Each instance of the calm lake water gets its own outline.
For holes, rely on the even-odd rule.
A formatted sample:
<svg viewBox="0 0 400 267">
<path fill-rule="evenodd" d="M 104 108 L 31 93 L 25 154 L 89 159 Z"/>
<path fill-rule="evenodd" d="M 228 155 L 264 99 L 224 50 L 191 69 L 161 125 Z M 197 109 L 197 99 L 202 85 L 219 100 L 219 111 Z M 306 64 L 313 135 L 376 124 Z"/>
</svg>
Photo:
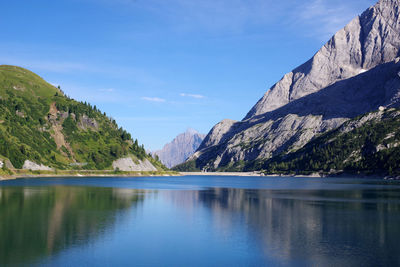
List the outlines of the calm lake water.
<svg viewBox="0 0 400 267">
<path fill-rule="evenodd" d="M 57 178 L 24 179 L 0 182 L 0 266 L 6 266 L 400 266 L 400 182 L 376 180 L 243 177 L 219 177 L 189 176 L 185 177 L 139 178 Z"/>
</svg>

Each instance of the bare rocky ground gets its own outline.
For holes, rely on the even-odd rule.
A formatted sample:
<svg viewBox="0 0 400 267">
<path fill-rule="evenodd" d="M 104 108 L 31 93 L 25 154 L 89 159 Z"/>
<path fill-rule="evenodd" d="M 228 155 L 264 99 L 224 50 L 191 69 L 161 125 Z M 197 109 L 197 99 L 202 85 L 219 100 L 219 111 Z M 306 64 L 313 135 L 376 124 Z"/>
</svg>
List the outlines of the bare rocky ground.
<svg viewBox="0 0 400 267">
<path fill-rule="evenodd" d="M 26 160 L 23 165 L 22 169 L 27 170 L 37 171 L 38 170 L 48 171 L 52 171 L 53 169 L 49 167 L 42 164 L 38 164 L 29 160 Z"/>
<path fill-rule="evenodd" d="M 147 159 L 141 160 L 136 160 L 136 162 L 131 158 L 133 157 L 128 157 L 124 158 L 121 158 L 113 162 L 112 166 L 114 170 L 127 171 L 157 171 L 157 170 Z"/>
</svg>

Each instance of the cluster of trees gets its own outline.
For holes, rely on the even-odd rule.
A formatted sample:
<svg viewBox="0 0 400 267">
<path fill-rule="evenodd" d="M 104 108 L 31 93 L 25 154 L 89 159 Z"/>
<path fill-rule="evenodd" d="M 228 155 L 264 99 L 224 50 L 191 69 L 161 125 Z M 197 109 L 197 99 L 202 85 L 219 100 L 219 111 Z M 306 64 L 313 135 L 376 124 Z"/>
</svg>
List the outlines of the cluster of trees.
<svg viewBox="0 0 400 267">
<path fill-rule="evenodd" d="M 400 175 L 400 147 L 393 146 L 393 144 L 400 144 L 400 118 L 393 114 L 398 111 L 387 112 L 382 121 L 372 121 L 365 124 L 361 127 L 346 133 L 343 133 L 338 130 L 331 131 L 307 144 L 305 147 L 296 152 L 287 154 L 283 154 L 263 162 L 252 163 L 252 167 L 257 167 L 265 170 L 271 173 L 301 173 L 306 174 L 314 172 L 327 172 L 340 170 L 351 172 L 376 173 L 383 173 L 393 175 Z M 377 147 L 384 148 L 378 151 Z"/>
<path fill-rule="evenodd" d="M 116 121 L 108 117 L 100 112 L 97 107 L 85 102 L 78 102 L 63 98 L 61 104 L 57 104 L 57 108 L 70 114 L 76 114 L 74 119 L 71 115 L 63 121 L 63 130 L 67 140 L 77 152 L 75 158 L 81 162 L 87 163 L 84 168 L 91 169 L 103 169 L 110 168 L 112 161 L 126 155 L 131 154 L 142 160 L 147 156 L 143 145 L 139 145 L 138 140 L 133 140 L 130 133 L 117 125 Z M 79 119 L 80 115 L 85 115 L 92 119 L 96 120 L 99 126 L 99 129 L 92 129 L 82 130 L 77 127 L 77 122 Z"/>
<path fill-rule="evenodd" d="M 131 134 L 117 125 L 115 120 L 100 112 L 97 107 L 85 102 L 78 102 L 65 96 L 61 91 L 54 92 L 55 88 L 44 83 L 44 88 L 35 84 L 31 85 L 27 80 L 24 91 L 14 90 L 12 86 L 15 82 L 6 81 L 8 85 L 2 87 L 10 89 L 0 89 L 1 94 L 0 103 L 0 155 L 9 159 L 15 168 L 21 168 L 25 160 L 27 159 L 53 167 L 61 169 L 71 168 L 70 163 L 74 160 L 86 164 L 80 167 L 88 169 L 110 169 L 113 160 L 131 154 L 140 159 L 148 158 L 143 145 L 139 145 L 138 140 L 133 140 Z M 58 118 L 62 123 L 64 137 L 71 146 L 72 151 L 63 147 L 59 150 L 52 136 L 51 122 L 47 120 L 50 106 L 53 101 L 60 112 L 68 112 L 69 116 L 65 119 Z M 84 115 L 96 120 L 99 128 L 83 130 L 78 127 L 79 118 Z M 154 160 L 156 164 L 162 164 Z"/>
<path fill-rule="evenodd" d="M 43 157 L 47 157 L 46 161 L 54 166 L 63 167 L 55 160 L 54 153 L 57 147 L 55 143 L 50 137 L 49 132 L 40 130 L 45 122 L 44 118 L 48 111 L 49 104 L 43 98 L 37 97 L 31 97 L 29 94 L 19 93 L 10 90 L 6 90 L 7 98 L 0 99 L 0 119 L 2 122 L 0 125 L 0 154 L 9 159 L 15 168 L 21 168 L 25 160 L 28 159 L 39 162 L 44 162 Z"/>
</svg>

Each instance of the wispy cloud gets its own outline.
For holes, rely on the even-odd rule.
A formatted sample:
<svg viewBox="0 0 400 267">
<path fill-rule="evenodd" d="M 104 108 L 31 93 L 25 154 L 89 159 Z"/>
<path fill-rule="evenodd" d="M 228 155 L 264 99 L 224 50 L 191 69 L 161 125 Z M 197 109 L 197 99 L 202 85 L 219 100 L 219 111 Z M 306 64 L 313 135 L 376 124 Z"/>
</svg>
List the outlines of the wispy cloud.
<svg viewBox="0 0 400 267">
<path fill-rule="evenodd" d="M 275 0 L 254 0 L 250 1 L 240 0 L 204 0 L 200 1 L 172 0 L 167 1 L 161 0 L 148 0 L 144 1 L 128 0 L 97 0 L 95 1 L 108 5 L 119 6 L 125 10 L 132 10 L 132 12 L 139 10 L 163 21 L 163 26 L 179 32 L 199 32 L 204 31 L 218 33 L 240 33 L 245 31 L 248 26 L 258 24 L 265 24 L 276 18 L 277 10 L 284 10 L 296 1 L 290 0 L 282 2 L 278 6 Z M 95 0 L 86 0 L 90 2 Z"/>
<path fill-rule="evenodd" d="M 352 2 L 335 0 L 313 0 L 300 5 L 295 14 L 294 15 L 295 18 L 291 25 L 298 27 L 302 25 L 308 26 L 310 30 L 309 35 L 317 37 L 322 40 L 326 40 L 329 38 L 342 28 L 367 7 L 373 4 L 375 0 L 359 1 Z"/>
<path fill-rule="evenodd" d="M 154 75 L 148 70 L 140 67 L 128 66 L 114 66 L 111 68 L 103 64 L 95 62 L 87 62 L 83 63 L 78 61 L 74 62 L 58 60 L 60 61 L 34 58 L 26 56 L 25 52 L 17 56 L 10 56 L 0 52 L 0 63 L 20 66 L 36 72 L 47 72 L 65 74 L 79 74 L 83 73 L 88 74 L 105 75 L 126 80 L 134 81 L 135 83 L 156 86 L 164 85 L 164 82 Z"/>
<path fill-rule="evenodd" d="M 49 82 L 52 86 L 56 87 L 60 86 L 60 84 L 53 82 Z"/>
<path fill-rule="evenodd" d="M 284 27 L 291 27 L 301 34 L 307 35 L 321 39 L 326 39 L 344 26 L 356 15 L 375 3 L 377 0 L 308 0 L 304 1 L 288 0 L 284 1 L 266 0 L 206 0 L 198 1 L 176 0 L 148 0 L 144 1 L 132 0 L 101 0 L 101 2 L 135 12 L 139 10 L 143 13 L 157 18 L 163 24 L 163 32 L 170 30 L 178 32 L 196 32 L 196 34 L 204 32 L 217 34 L 219 38 L 226 35 L 251 35 L 264 34 L 269 28 Z"/>
<path fill-rule="evenodd" d="M 155 117 L 149 116 L 140 116 L 136 117 L 132 116 L 128 116 L 122 117 L 124 116 L 120 116 L 115 118 L 116 119 L 120 121 L 129 121 L 148 122 L 168 122 L 175 121 L 186 120 L 191 118 L 193 117 L 185 116 L 167 116 L 169 117 L 161 116 L 153 116 Z"/>
<path fill-rule="evenodd" d="M 141 99 L 146 101 L 153 102 L 157 102 L 159 103 L 166 102 L 166 100 L 162 98 L 154 97 L 141 97 Z"/>
<path fill-rule="evenodd" d="M 90 69 L 87 65 L 79 63 L 73 62 L 61 62 L 41 60 L 28 60 L 24 59 L 22 60 L 18 58 L 11 58 L 3 56 L 0 56 L 0 59 L 3 64 L 9 64 L 16 65 L 27 68 L 45 71 L 61 73 L 73 72 L 90 71 Z"/>
<path fill-rule="evenodd" d="M 180 93 L 180 96 L 185 97 L 189 97 L 193 98 L 200 99 L 204 98 L 205 96 L 198 94 L 194 94 Z"/>
<path fill-rule="evenodd" d="M 109 89 L 116 90 L 112 88 L 107 89 L 107 88 L 103 89 L 93 86 L 80 84 L 70 83 L 62 83 L 61 88 L 66 94 L 75 99 L 79 101 L 87 101 L 93 104 L 101 104 L 99 103 L 106 104 L 104 103 L 111 104 L 126 105 L 131 103 L 132 96 L 123 91 L 118 91 L 118 93 L 112 93 Z"/>
<path fill-rule="evenodd" d="M 114 92 L 116 90 L 113 88 L 103 88 L 105 89 L 100 89 L 97 91 L 108 93 Z"/>
</svg>

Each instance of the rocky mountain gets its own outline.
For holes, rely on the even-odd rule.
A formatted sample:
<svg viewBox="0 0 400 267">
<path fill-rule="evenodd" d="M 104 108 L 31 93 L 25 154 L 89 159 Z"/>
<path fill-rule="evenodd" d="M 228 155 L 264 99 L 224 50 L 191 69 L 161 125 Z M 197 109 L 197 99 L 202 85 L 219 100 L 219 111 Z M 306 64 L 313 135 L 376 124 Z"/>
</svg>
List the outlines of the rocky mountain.
<svg viewBox="0 0 400 267">
<path fill-rule="evenodd" d="M 186 132 L 179 135 L 171 142 L 165 145 L 162 150 L 155 151 L 153 154 L 158 156 L 160 160 L 163 164 L 169 168 L 175 166 L 184 162 L 196 151 L 202 142 L 205 136 L 204 134 L 199 134 L 196 130 L 192 129 L 188 129 Z"/>
<path fill-rule="evenodd" d="M 139 145 L 137 140 L 133 140 L 130 134 L 118 126 L 116 122 L 93 106 L 87 103 L 78 102 L 64 95 L 62 91 L 46 82 L 37 75 L 23 68 L 12 66 L 0 65 L 0 164 L 3 168 L 12 169 L 49 170 L 81 169 L 96 170 L 107 170 L 118 169 L 122 171 L 140 170 L 147 171 L 161 170 L 164 166 L 145 153 L 144 147 Z M 120 161 L 128 157 L 130 161 Z"/>
<path fill-rule="evenodd" d="M 261 160 L 250 162 L 244 168 L 248 170 L 262 169 L 269 173 L 296 174 L 311 174 L 315 173 L 324 174 L 334 174 L 340 172 L 354 173 L 361 172 L 365 173 L 389 175 L 395 176 L 400 176 L 400 166 L 398 160 L 400 156 L 400 109 L 384 109 L 382 106 L 379 111 L 368 113 L 346 122 L 337 129 L 328 132 L 316 138 L 297 151 L 287 154 L 283 154 L 265 161 Z"/>
<path fill-rule="evenodd" d="M 311 59 L 284 76 L 280 81 L 270 88 L 249 112 L 242 121 L 225 120 L 217 124 L 209 133 L 200 147 L 183 168 L 190 168 L 214 170 L 231 169 L 241 170 L 249 162 L 260 160 L 264 161 L 279 155 L 297 151 L 317 136 L 338 127 L 351 118 L 384 107 L 394 107 L 399 105 L 400 87 L 400 52 L 400 14 L 399 1 L 382 0 L 355 18 L 346 26 L 332 37 Z"/>
</svg>

